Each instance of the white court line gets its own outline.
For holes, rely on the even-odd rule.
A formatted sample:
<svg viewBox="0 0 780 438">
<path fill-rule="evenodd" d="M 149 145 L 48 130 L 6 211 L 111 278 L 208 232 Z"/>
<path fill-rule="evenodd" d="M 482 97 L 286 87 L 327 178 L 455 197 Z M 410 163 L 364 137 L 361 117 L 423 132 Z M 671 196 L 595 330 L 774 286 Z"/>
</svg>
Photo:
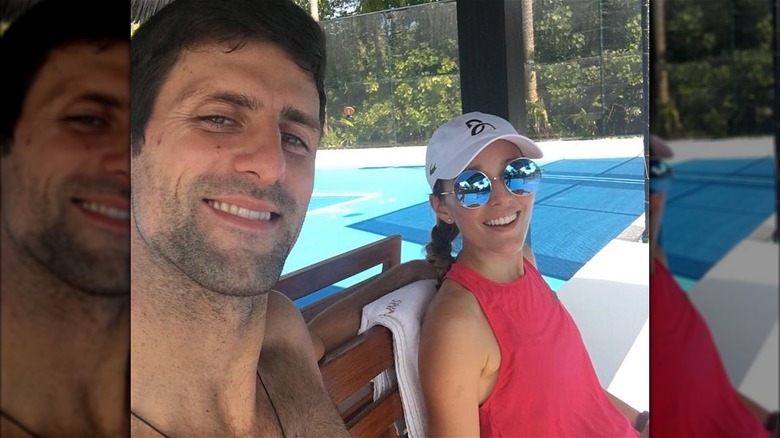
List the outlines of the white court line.
<svg viewBox="0 0 780 438">
<path fill-rule="evenodd" d="M 380 165 L 385 167 L 406 166 L 424 166 L 426 149 L 424 145 L 418 146 L 404 146 L 369 148 L 330 149 L 321 149 L 317 151 L 316 163 L 317 169 L 328 168 L 343 168 L 368 167 Z M 632 158 L 644 156 L 643 138 L 640 136 L 623 138 L 602 138 L 590 140 L 541 140 L 536 142 L 545 154 L 543 159 L 534 160 L 541 164 L 564 159 Z"/>
<path fill-rule="evenodd" d="M 641 179 L 618 178 L 608 177 L 574 175 L 554 174 L 544 174 L 542 179 L 559 180 L 569 180 L 595 182 L 606 182 L 623 183 L 639 185 L 639 184 L 644 185 L 644 179 L 640 178 Z"/>
<path fill-rule="evenodd" d="M 759 186 L 774 187 L 775 183 L 774 179 L 767 177 L 751 177 L 724 175 L 716 175 L 694 174 L 686 172 L 678 172 L 673 175 L 673 180 L 698 183 L 709 183 L 732 184 L 742 184 Z"/>
<path fill-rule="evenodd" d="M 320 197 L 352 197 L 356 198 L 308 211 L 306 216 L 313 215 L 329 214 L 349 212 L 351 210 L 344 207 L 354 204 L 382 196 L 382 193 L 359 193 L 337 192 L 321 192 L 319 193 L 313 193 L 311 198 Z"/>
</svg>

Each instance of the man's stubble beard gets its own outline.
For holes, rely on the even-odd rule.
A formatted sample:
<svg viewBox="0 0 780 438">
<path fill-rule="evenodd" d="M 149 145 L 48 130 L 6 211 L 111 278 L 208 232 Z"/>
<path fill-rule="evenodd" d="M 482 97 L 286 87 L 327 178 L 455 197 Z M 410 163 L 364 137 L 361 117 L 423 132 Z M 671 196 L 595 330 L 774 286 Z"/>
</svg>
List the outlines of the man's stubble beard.
<svg viewBox="0 0 780 438">
<path fill-rule="evenodd" d="M 255 296 L 266 293 L 276 284 L 282 272 L 286 259 L 297 239 L 303 224 L 305 213 L 292 196 L 278 185 L 261 188 L 240 178 L 209 176 L 198 177 L 189 190 L 195 193 L 219 193 L 229 188 L 231 192 L 244 194 L 260 199 L 270 200 L 280 211 L 283 228 L 278 239 L 265 254 L 247 247 L 227 250 L 217 247 L 214 241 L 209 239 L 197 223 L 196 206 L 184 215 L 176 200 L 160 206 L 161 217 L 169 218 L 169 227 L 154 234 L 144 237 L 152 252 L 158 254 L 196 284 L 204 288 L 225 296 Z M 140 196 L 133 199 L 133 208 L 136 213 L 143 208 Z M 201 199 L 198 195 L 183 199 Z"/>
<path fill-rule="evenodd" d="M 183 273 L 200 286 L 223 295 L 234 296 L 253 296 L 268 292 L 279 279 L 287 257 L 297 239 L 300 226 L 285 230 L 281 238 L 271 249 L 270 253 L 260 254 L 249 249 L 237 249 L 227 253 L 214 247 L 198 229 L 191 215 L 187 220 L 179 224 L 173 229 L 160 235 L 152 245 L 152 249 L 163 254 Z M 302 225 L 302 220 L 295 220 Z"/>
<path fill-rule="evenodd" d="M 126 249 L 111 248 L 103 250 L 88 248 L 87 244 L 79 240 L 65 219 L 64 214 L 61 210 L 53 213 L 47 212 L 30 222 L 36 225 L 33 229 L 17 235 L 10 230 L 8 218 L 3 215 L 8 238 L 34 261 L 43 267 L 68 286 L 92 296 L 113 296 L 130 294 L 130 263 L 129 240 Z"/>
<path fill-rule="evenodd" d="M 48 258 L 43 262 L 60 278 L 67 283 L 92 295 L 128 295 L 130 290 L 130 268 L 129 240 L 125 251 L 110 250 L 102 251 L 98 254 L 95 250 L 89 250 L 74 239 L 72 234 L 63 231 L 64 223 L 60 220 L 44 230 L 38 238 Z"/>
</svg>

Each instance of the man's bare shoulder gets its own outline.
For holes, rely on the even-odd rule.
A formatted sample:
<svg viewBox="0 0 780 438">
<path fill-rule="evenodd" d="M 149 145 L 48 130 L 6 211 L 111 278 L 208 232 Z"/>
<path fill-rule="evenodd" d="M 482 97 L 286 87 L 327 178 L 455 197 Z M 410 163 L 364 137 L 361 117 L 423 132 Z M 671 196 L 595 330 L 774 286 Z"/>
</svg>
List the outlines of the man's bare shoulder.
<svg viewBox="0 0 780 438">
<path fill-rule="evenodd" d="M 265 383 L 277 406 L 288 436 L 349 436 L 335 406 L 328 396 L 316 361 L 310 335 L 301 313 L 290 299 L 277 291 L 270 291 L 268 299 L 266 333 L 258 369 L 261 375 L 267 376 Z"/>
<path fill-rule="evenodd" d="M 319 371 L 310 334 L 302 315 L 291 299 L 277 291 L 272 290 L 269 294 L 266 313 L 266 328 L 261 357 L 293 356 L 298 357 L 301 361 L 298 367 L 300 372 L 315 373 L 319 376 Z"/>
<path fill-rule="evenodd" d="M 300 312 L 293 301 L 288 297 L 279 291 L 271 290 L 268 297 L 268 302 L 269 316 L 277 317 L 294 318 L 302 317 Z M 274 313 L 271 313 L 272 309 Z"/>
<path fill-rule="evenodd" d="M 20 438 L 26 438 L 35 436 L 22 429 L 19 425 L 2 415 L 0 418 L 0 437 L 4 437 L 13 438 L 17 437 Z"/>
<path fill-rule="evenodd" d="M 267 311 L 266 336 L 267 340 L 275 342 L 278 341 L 299 343 L 306 342 L 310 347 L 311 339 L 307 326 L 300 311 L 292 300 L 285 295 L 272 289 L 269 293 L 267 305 Z"/>
</svg>

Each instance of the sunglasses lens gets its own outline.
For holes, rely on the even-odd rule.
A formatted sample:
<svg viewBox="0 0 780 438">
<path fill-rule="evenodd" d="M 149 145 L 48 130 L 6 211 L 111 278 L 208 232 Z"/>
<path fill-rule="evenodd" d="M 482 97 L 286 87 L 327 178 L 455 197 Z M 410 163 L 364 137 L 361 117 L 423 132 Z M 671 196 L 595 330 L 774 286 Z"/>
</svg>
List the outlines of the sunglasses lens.
<svg viewBox="0 0 780 438">
<path fill-rule="evenodd" d="M 541 169 L 536 163 L 528 159 L 522 158 L 514 161 L 508 164 L 505 170 L 504 178 L 504 182 L 508 190 L 519 196 L 527 196 L 535 192 L 538 188 L 541 181 L 542 174 Z"/>
<path fill-rule="evenodd" d="M 657 159 L 649 159 L 649 175 L 651 179 L 667 178 L 671 176 L 672 172 L 671 168 L 665 161 Z"/>
<path fill-rule="evenodd" d="M 649 159 L 649 192 L 661 194 L 668 192 L 671 183 L 672 169 L 665 161 L 656 159 Z"/>
<path fill-rule="evenodd" d="M 455 181 L 454 192 L 459 202 L 466 208 L 476 208 L 484 205 L 489 201 L 491 187 L 490 182 L 486 175 L 477 171 L 465 171 L 458 176 Z"/>
<path fill-rule="evenodd" d="M 488 203 L 491 193 L 491 181 L 482 171 L 468 170 L 460 174 L 455 180 L 454 193 L 461 205 L 467 208 L 478 208 Z M 525 158 L 520 158 L 509 163 L 505 169 L 503 179 L 505 185 L 509 191 L 518 196 L 527 196 L 537 191 L 542 175 L 542 169 L 533 161 Z"/>
</svg>

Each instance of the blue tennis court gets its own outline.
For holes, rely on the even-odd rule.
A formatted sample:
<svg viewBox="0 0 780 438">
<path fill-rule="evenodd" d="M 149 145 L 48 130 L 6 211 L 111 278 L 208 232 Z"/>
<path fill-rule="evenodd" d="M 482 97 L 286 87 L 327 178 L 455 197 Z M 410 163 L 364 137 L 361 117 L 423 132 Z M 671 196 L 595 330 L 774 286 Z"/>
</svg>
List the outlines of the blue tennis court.
<svg viewBox="0 0 780 438">
<path fill-rule="evenodd" d="M 301 235 L 282 272 L 287 273 L 391 235 L 400 234 L 403 238 L 401 261 L 424 258 L 424 252 L 435 217 L 428 203 L 429 190 L 422 166 L 381 166 L 322 168 L 316 169 L 314 193 Z M 644 173 L 642 157 L 567 159 L 542 164 L 545 172 L 543 182 L 537 196 L 531 226 L 531 240 L 540 271 L 555 291 L 611 240 L 615 238 L 644 212 Z M 375 273 L 370 272 L 339 284 L 299 301 L 299 307 Z M 454 245 L 459 250 L 459 240 Z"/>
<path fill-rule="evenodd" d="M 671 269 L 683 285 L 689 287 L 704 276 L 708 270 L 769 217 L 775 210 L 775 166 L 773 156 L 751 158 L 707 159 L 686 161 L 673 164 L 673 181 L 669 192 L 664 215 L 661 235 L 662 243 Z"/>
</svg>

